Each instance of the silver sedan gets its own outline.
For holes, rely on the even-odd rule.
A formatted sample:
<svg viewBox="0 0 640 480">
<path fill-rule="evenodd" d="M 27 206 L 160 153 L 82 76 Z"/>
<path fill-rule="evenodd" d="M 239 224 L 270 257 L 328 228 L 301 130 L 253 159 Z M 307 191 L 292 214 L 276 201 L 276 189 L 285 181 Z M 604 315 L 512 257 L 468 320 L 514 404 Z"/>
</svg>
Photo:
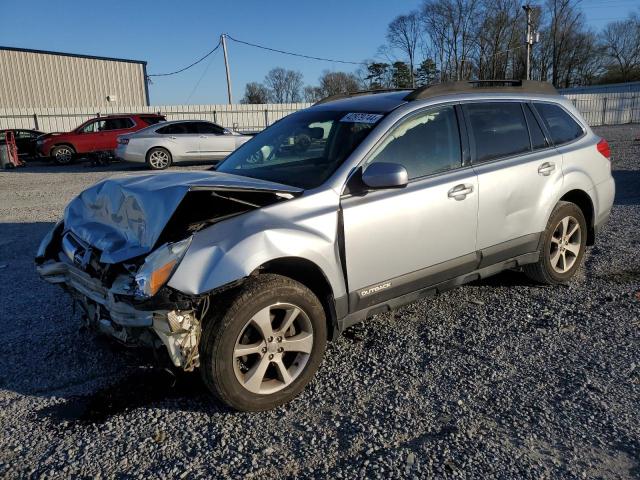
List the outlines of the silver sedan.
<svg viewBox="0 0 640 480">
<path fill-rule="evenodd" d="M 149 168 L 155 170 L 165 169 L 174 163 L 184 162 L 214 161 L 223 159 L 241 145 L 250 139 L 251 135 L 245 135 L 232 131 L 213 123 L 205 121 L 172 121 L 157 124 L 130 134 L 119 136 L 115 154 L 116 158 L 130 162 L 146 163 Z"/>
</svg>

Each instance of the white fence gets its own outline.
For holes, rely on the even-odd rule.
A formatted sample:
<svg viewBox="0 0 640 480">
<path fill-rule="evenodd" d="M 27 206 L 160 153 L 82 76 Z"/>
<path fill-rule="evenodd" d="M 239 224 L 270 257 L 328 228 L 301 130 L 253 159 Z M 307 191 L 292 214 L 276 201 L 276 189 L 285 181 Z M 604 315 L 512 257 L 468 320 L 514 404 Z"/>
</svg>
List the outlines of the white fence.
<svg viewBox="0 0 640 480">
<path fill-rule="evenodd" d="M 582 114 L 587 123 L 591 126 L 604 125 L 614 125 L 630 123 L 640 123 L 640 92 L 627 93 L 617 92 L 609 92 L 605 93 L 565 94 Z"/>
<path fill-rule="evenodd" d="M 158 106 L 130 107 L 58 108 L 16 108 L 0 109 L 0 130 L 8 128 L 18 128 L 35 129 L 47 132 L 62 132 L 72 130 L 80 124 L 89 119 L 98 116 L 119 113 L 160 113 L 166 116 L 168 120 L 178 120 L 199 119 L 212 121 L 218 124 L 241 131 L 258 131 L 293 112 L 312 105 L 308 103 L 290 103 L 286 104 L 261 104 L 247 105 L 243 104 Z"/>
<path fill-rule="evenodd" d="M 96 116 L 117 113 L 162 113 L 170 120 L 193 119 L 202 119 L 212 121 L 221 125 L 241 131 L 258 131 L 293 112 L 312 105 L 308 103 L 290 103 L 288 104 L 260 104 L 248 105 L 242 104 L 155 106 L 132 107 L 76 108 L 42 108 L 0 109 L 0 129 L 13 128 L 22 128 L 37 129 L 45 132 L 70 131 L 83 122 Z M 607 92 L 608 93 L 565 94 L 582 113 L 585 119 L 591 126 L 602 125 L 611 125 L 640 122 L 640 92 L 627 92 L 623 93 Z"/>
</svg>

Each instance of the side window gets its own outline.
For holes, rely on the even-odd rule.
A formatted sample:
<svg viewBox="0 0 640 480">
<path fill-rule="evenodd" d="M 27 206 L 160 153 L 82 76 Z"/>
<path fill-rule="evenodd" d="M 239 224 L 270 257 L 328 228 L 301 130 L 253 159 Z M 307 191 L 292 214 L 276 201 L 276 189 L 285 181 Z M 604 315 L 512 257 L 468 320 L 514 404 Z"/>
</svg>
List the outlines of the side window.
<svg viewBox="0 0 640 480">
<path fill-rule="evenodd" d="M 141 116 L 143 117 L 139 117 L 148 125 L 153 125 L 158 123 L 164 121 L 163 117 L 159 116 Z"/>
<path fill-rule="evenodd" d="M 470 124 L 471 135 L 475 143 L 476 157 L 474 162 L 478 163 L 530 151 L 530 142 L 528 129 L 520 103 L 514 102 L 485 102 L 481 103 L 470 103 L 463 106 Z"/>
<path fill-rule="evenodd" d="M 459 133 L 454 106 L 446 106 L 421 113 L 410 118 L 394 129 L 390 136 L 375 151 L 370 162 L 400 163 L 407 169 L 409 180 L 461 167 L 461 149 Z"/>
<path fill-rule="evenodd" d="M 168 125 L 157 130 L 157 133 L 162 134 L 176 135 L 180 135 L 189 133 L 193 133 L 187 131 L 187 123 L 177 123 L 175 124 Z"/>
<path fill-rule="evenodd" d="M 526 104 L 524 106 L 526 120 L 528 125 L 531 138 L 531 143 L 534 150 L 538 149 L 542 149 L 548 147 L 548 144 L 540 126 L 535 116 L 531 110 L 530 105 Z"/>
<path fill-rule="evenodd" d="M 205 122 L 197 122 L 198 133 L 204 134 L 208 134 L 223 135 L 225 132 L 223 128 L 217 125 L 211 123 Z"/>
<path fill-rule="evenodd" d="M 130 118 L 112 118 L 105 120 L 105 124 L 103 130 L 114 130 L 131 128 L 134 124 Z"/>
<path fill-rule="evenodd" d="M 535 107 L 542 118 L 555 145 L 560 145 L 571 141 L 583 135 L 583 128 L 563 109 L 557 105 L 546 103 L 534 103 Z"/>
<path fill-rule="evenodd" d="M 106 130 L 106 125 L 107 121 L 105 120 L 97 120 L 95 121 L 90 123 L 85 126 L 82 130 L 83 133 L 92 133 L 104 131 Z"/>
</svg>

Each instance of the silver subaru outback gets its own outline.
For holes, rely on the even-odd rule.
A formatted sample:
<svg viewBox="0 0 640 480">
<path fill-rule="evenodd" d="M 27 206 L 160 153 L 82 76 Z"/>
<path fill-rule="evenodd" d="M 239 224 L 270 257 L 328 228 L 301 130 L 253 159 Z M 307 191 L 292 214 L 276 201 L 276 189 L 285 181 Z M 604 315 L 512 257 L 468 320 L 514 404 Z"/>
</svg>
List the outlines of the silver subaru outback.
<svg viewBox="0 0 640 480">
<path fill-rule="evenodd" d="M 376 314 L 507 269 L 520 269 L 537 281 L 551 285 L 570 281 L 609 213 L 615 196 L 607 142 L 592 133 L 575 108 L 548 84 L 522 81 L 448 83 L 412 90 L 347 94 L 329 98 L 279 121 L 236 150 L 213 171 L 146 173 L 109 178 L 84 191 L 67 206 L 63 219 L 42 242 L 36 258 L 38 273 L 48 282 L 61 285 L 81 308 L 88 324 L 126 344 L 145 345 L 166 351 L 174 366 L 188 371 L 198 368 L 208 389 L 226 404 L 240 410 L 266 410 L 293 399 L 311 379 L 323 359 L 326 343 L 351 325 Z"/>
</svg>

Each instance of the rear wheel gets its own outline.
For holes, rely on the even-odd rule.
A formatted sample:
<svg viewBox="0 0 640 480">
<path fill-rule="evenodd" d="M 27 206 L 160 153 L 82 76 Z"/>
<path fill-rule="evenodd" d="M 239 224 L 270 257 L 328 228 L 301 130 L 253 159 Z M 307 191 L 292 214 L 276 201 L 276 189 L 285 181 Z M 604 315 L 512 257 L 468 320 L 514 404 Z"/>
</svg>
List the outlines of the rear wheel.
<svg viewBox="0 0 640 480">
<path fill-rule="evenodd" d="M 525 273 L 532 279 L 541 283 L 552 284 L 564 283 L 570 280 L 578 269 L 584 255 L 586 247 L 587 233 L 586 221 L 583 213 L 577 205 L 569 202 L 559 202 L 552 213 L 544 233 L 542 244 L 539 251 L 540 257 L 537 263 L 524 266 Z"/>
<path fill-rule="evenodd" d="M 52 149 L 50 154 L 56 164 L 61 165 L 66 165 L 72 163 L 76 152 L 71 146 L 67 145 L 58 145 Z"/>
<path fill-rule="evenodd" d="M 289 278 L 278 275 L 266 274 L 248 280 L 235 295 L 210 318 L 206 319 L 203 336 L 200 346 L 201 372 L 205 384 L 218 398 L 233 408 L 246 411 L 255 411 L 273 408 L 289 401 L 299 394 L 315 373 L 324 355 L 327 332 L 324 311 L 317 297 L 305 286 Z"/>
<path fill-rule="evenodd" d="M 154 170 L 162 170 L 168 168 L 172 163 L 172 158 L 171 153 L 167 150 L 163 148 L 159 147 L 155 147 L 150 150 L 147 154 L 147 163 L 150 168 Z"/>
</svg>

